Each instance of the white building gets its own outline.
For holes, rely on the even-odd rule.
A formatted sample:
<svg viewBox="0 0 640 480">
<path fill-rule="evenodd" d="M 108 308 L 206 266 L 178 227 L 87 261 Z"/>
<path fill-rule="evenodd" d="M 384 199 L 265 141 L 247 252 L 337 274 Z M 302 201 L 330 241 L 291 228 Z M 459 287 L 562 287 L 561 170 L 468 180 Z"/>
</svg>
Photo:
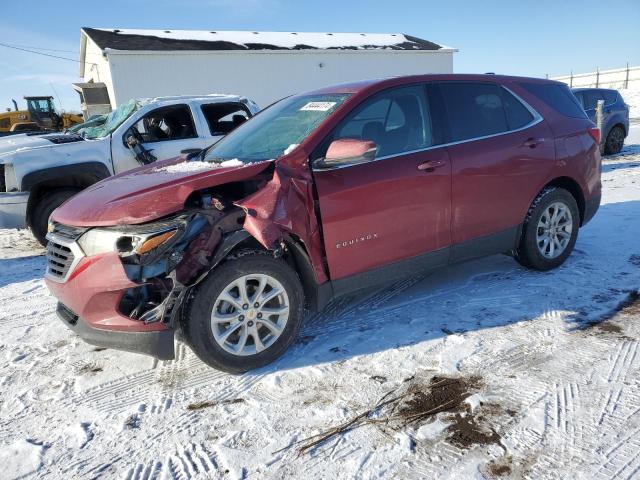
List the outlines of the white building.
<svg viewBox="0 0 640 480">
<path fill-rule="evenodd" d="M 453 53 L 457 50 L 422 39 L 402 34 L 200 31 L 174 30 L 142 30 L 82 28 L 81 33 L 80 72 L 85 84 L 76 84 L 76 88 L 83 96 L 83 110 L 90 114 L 101 108 L 92 98 L 104 104 L 106 96 L 112 108 L 131 98 L 177 95 L 196 95 L 212 93 L 232 93 L 246 96 L 264 107 L 285 96 L 327 85 L 363 79 L 426 73 L 451 73 L 453 69 Z"/>
</svg>

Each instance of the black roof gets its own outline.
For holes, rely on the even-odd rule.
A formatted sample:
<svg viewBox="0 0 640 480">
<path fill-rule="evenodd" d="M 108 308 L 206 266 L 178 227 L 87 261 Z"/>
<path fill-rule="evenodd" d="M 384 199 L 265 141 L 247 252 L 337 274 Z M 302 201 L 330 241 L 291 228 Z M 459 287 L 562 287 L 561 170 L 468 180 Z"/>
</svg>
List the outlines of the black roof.
<svg viewBox="0 0 640 480">
<path fill-rule="evenodd" d="M 447 47 L 416 37 L 403 34 L 326 33 L 288 32 L 236 32 L 212 31 L 206 32 L 194 31 L 191 39 L 188 31 L 107 29 L 100 29 L 85 27 L 81 29 L 102 49 L 127 50 L 131 51 L 194 50 L 301 50 L 319 49 L 336 50 L 431 50 L 439 50 Z"/>
</svg>

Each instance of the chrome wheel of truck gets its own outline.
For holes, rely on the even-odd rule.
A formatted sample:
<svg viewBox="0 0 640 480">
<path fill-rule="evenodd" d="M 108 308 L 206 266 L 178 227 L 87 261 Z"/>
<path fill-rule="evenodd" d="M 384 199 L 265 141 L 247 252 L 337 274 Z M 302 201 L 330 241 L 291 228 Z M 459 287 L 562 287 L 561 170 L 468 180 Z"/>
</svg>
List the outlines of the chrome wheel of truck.
<svg viewBox="0 0 640 480">
<path fill-rule="evenodd" d="M 243 275 L 226 286 L 215 301 L 211 317 L 211 328 L 215 339 L 224 350 L 235 355 L 253 355 L 261 352 L 270 347 L 280 336 L 286 326 L 289 316 L 289 300 L 285 289 L 279 281 L 266 274 Z"/>
<path fill-rule="evenodd" d="M 185 307 L 182 324 L 185 339 L 199 358 L 209 365 L 228 372 L 239 373 L 266 365 L 282 355 L 294 340 L 303 318 L 304 292 L 297 274 L 283 258 L 275 258 L 269 252 L 261 250 L 243 250 L 232 255 L 210 272 L 206 279 L 196 288 Z"/>
</svg>

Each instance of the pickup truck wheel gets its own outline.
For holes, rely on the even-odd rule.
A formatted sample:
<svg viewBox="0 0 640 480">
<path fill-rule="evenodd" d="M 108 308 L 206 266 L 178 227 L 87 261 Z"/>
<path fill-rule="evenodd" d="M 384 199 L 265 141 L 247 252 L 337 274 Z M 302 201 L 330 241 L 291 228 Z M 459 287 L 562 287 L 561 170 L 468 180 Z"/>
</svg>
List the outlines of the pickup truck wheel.
<svg viewBox="0 0 640 480">
<path fill-rule="evenodd" d="M 571 253 L 576 242 L 580 223 L 580 215 L 576 201 L 570 192 L 561 188 L 551 187 L 542 191 L 531 205 L 524 223 L 521 240 L 515 256 L 516 260 L 522 265 L 528 268 L 541 271 L 546 271 L 557 267 L 562 264 Z"/>
<path fill-rule="evenodd" d="M 608 134 L 605 142 L 604 153 L 608 155 L 616 154 L 620 152 L 623 146 L 624 142 L 624 132 L 623 128 L 619 126 L 615 126 Z"/>
<path fill-rule="evenodd" d="M 303 318 L 304 295 L 300 281 L 296 273 L 286 262 L 259 251 L 250 251 L 234 256 L 212 271 L 194 293 L 187 307 L 183 328 L 185 339 L 199 358 L 212 367 L 232 373 L 238 373 L 264 366 L 282 355 L 294 340 Z"/>
<path fill-rule="evenodd" d="M 80 191 L 76 189 L 57 189 L 48 192 L 43 195 L 32 208 L 30 218 L 30 228 L 35 238 L 45 247 L 47 242 L 46 238 L 49 218 L 54 210 L 68 199 Z"/>
</svg>

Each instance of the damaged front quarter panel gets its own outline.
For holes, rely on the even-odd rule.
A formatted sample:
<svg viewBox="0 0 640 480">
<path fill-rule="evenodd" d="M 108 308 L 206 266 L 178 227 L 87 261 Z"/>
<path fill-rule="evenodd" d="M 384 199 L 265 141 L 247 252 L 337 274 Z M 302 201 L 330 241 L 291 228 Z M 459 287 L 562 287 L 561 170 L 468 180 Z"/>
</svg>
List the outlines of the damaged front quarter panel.
<svg viewBox="0 0 640 480">
<path fill-rule="evenodd" d="M 275 162 L 272 177 L 259 182 L 259 187 L 247 189 L 252 192 L 230 203 L 221 195 L 204 193 L 200 194 L 199 207 L 184 214 L 184 225 L 168 245 L 159 252 L 144 256 L 133 256 L 122 260 L 131 278 L 144 285 L 150 285 L 157 290 L 166 289 L 161 302 L 148 302 L 149 295 L 141 295 L 129 313 L 147 323 L 162 321 L 173 326 L 176 321 L 176 314 L 191 288 L 200 282 L 239 243 L 251 236 L 267 249 L 276 253 L 280 251 L 284 240 L 293 237 L 300 240 L 307 252 L 312 265 L 316 284 L 324 283 L 328 279 L 324 265 L 320 230 L 315 212 L 312 180 L 310 170 L 300 164 L 305 161 L 300 155 L 291 154 Z M 153 275 L 154 279 L 147 278 L 146 273 Z"/>
<path fill-rule="evenodd" d="M 300 240 L 306 249 L 313 267 L 316 282 L 320 284 L 329 280 L 325 265 L 320 228 L 316 211 L 313 190 L 313 181 L 304 150 L 297 150 L 277 160 L 273 177 L 263 188 L 235 203 L 247 212 L 243 228 L 254 237 L 267 249 L 276 250 L 284 238 L 292 235 Z"/>
</svg>

